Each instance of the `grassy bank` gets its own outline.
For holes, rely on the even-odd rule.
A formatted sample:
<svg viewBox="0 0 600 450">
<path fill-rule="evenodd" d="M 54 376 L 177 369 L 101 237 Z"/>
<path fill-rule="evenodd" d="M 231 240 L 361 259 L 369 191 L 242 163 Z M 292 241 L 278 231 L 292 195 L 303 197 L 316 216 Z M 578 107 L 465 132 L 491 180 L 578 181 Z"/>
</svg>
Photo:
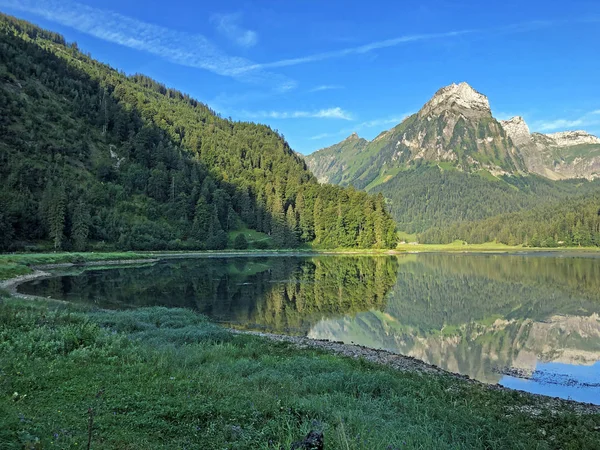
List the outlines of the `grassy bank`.
<svg viewBox="0 0 600 450">
<path fill-rule="evenodd" d="M 491 242 L 480 244 L 466 244 L 460 241 L 458 241 L 448 244 L 399 244 L 396 250 L 399 251 L 438 252 L 459 252 L 463 251 L 480 252 L 538 252 L 559 252 L 563 251 L 576 252 L 600 252 L 600 247 L 550 247 L 539 248 L 535 247 L 513 246 L 506 245 L 501 243 Z"/>
<path fill-rule="evenodd" d="M 90 448 L 176 448 L 285 449 L 312 429 L 323 429 L 327 449 L 472 448 L 598 448 L 600 414 L 578 414 L 564 407 L 553 411 L 543 399 L 512 392 L 491 390 L 453 377 L 396 371 L 360 360 L 346 358 L 247 335 L 234 335 L 190 311 L 153 308 L 122 312 L 94 312 L 46 303 L 4 298 L 0 304 L 0 447 L 4 449 L 39 448 L 79 448 L 87 446 L 90 410 L 94 411 Z"/>
<path fill-rule="evenodd" d="M 33 272 L 32 266 L 40 266 L 65 263 L 73 263 L 77 264 L 104 261 L 134 260 L 159 258 L 164 257 L 172 257 L 176 255 L 188 256 L 201 255 L 239 254 L 241 251 L 230 250 L 228 251 L 182 252 L 178 251 L 170 252 L 163 251 L 159 252 L 74 252 L 40 253 L 0 254 L 0 280 L 6 280 L 21 275 L 26 275 Z M 271 254 L 288 253 L 292 250 L 246 250 L 242 252 L 249 255 L 267 253 Z"/>
</svg>

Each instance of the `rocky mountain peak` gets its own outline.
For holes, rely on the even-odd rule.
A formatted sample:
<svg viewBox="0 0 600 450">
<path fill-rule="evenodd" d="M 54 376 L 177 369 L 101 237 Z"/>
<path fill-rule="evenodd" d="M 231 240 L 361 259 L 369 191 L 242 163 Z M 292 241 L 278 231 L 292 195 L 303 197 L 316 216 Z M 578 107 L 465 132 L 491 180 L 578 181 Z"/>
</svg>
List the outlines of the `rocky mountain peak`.
<svg viewBox="0 0 600 450">
<path fill-rule="evenodd" d="M 344 140 L 348 141 L 352 140 L 356 140 L 360 139 L 359 134 L 358 136 L 357 132 L 354 132 Z"/>
<path fill-rule="evenodd" d="M 559 132 L 545 135 L 550 138 L 554 141 L 557 146 L 561 147 L 565 147 L 578 145 L 585 144 L 600 144 L 600 138 L 590 134 L 582 130 L 578 130 L 574 131 Z"/>
<path fill-rule="evenodd" d="M 472 116 L 491 115 L 489 102 L 486 96 L 478 92 L 465 82 L 457 84 L 452 84 L 438 90 L 435 94 L 425 105 L 419 113 L 420 118 L 430 115 L 436 115 L 448 110 L 457 111 L 467 116 Z"/>
<path fill-rule="evenodd" d="M 524 120 L 521 116 L 515 116 L 508 120 L 501 120 L 500 122 L 503 128 L 515 145 L 519 146 L 531 143 L 531 134 L 528 126 Z"/>
</svg>

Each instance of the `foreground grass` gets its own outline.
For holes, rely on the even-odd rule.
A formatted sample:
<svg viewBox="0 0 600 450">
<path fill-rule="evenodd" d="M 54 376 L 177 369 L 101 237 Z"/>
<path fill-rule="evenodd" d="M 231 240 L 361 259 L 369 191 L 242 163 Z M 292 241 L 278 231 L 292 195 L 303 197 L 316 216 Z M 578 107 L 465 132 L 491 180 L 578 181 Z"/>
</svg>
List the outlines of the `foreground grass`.
<svg viewBox="0 0 600 450">
<path fill-rule="evenodd" d="M 469 448 L 560 448 L 567 449 L 598 448 L 600 415 L 547 410 L 540 400 L 514 392 L 493 391 L 452 377 L 399 372 L 359 360 L 345 358 L 250 336 L 232 334 L 190 311 L 156 308 L 119 312 L 91 312 L 43 302 L 28 302 L 4 298 L 0 304 L 0 449 L 42 448 L 79 448 L 87 446 L 90 407 L 93 411 L 92 448 L 145 449 L 149 448 L 264 449 L 290 448 L 290 444 L 314 428 L 324 430 L 326 449 Z"/>
</svg>

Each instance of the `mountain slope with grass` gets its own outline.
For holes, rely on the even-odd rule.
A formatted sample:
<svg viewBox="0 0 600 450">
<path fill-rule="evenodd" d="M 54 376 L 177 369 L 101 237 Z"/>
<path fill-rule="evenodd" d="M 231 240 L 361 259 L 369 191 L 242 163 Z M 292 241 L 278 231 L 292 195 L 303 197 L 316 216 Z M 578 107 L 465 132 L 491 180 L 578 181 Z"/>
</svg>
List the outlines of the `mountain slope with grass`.
<svg viewBox="0 0 600 450">
<path fill-rule="evenodd" d="M 232 242 L 227 233 L 248 228 L 263 234 L 254 240 L 278 247 L 296 247 L 305 243 L 321 247 L 389 247 L 395 245 L 394 226 L 382 199 L 351 189 L 320 185 L 301 159 L 281 136 L 267 126 L 224 119 L 192 98 L 142 75 L 127 76 L 81 52 L 75 43 L 68 44 L 62 36 L 8 16 L 0 15 L 0 177 L 4 180 L 0 189 L 0 249 L 15 250 L 28 248 L 51 249 L 220 249 Z"/>
</svg>

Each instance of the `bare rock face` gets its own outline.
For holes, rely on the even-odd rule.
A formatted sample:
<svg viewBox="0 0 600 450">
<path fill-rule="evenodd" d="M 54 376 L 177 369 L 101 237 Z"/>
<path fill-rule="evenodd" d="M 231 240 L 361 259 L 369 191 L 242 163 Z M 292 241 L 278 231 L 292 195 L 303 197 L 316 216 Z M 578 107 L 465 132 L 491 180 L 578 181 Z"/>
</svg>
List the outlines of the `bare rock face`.
<svg viewBox="0 0 600 450">
<path fill-rule="evenodd" d="M 448 110 L 459 112 L 468 118 L 477 118 L 483 115 L 492 115 L 487 97 L 473 89 L 470 85 L 465 82 L 457 84 L 452 84 L 438 90 L 435 94 L 424 106 L 419 113 L 419 117 L 421 118 L 433 115 L 439 115 Z"/>
<path fill-rule="evenodd" d="M 560 179 L 558 175 L 548 171 L 544 163 L 543 156 L 532 136 L 529 128 L 524 119 L 520 116 L 516 116 L 508 120 L 504 120 L 500 121 L 501 125 L 506 133 L 510 138 L 512 142 L 517 148 L 522 157 L 528 171 L 542 175 L 552 179 Z"/>
<path fill-rule="evenodd" d="M 524 120 L 521 116 L 516 116 L 508 120 L 501 120 L 500 122 L 502 126 L 515 145 L 519 146 L 526 145 L 531 145 L 533 141 L 532 140 L 531 134 L 528 126 Z"/>
<path fill-rule="evenodd" d="M 600 144 L 600 138 L 590 134 L 582 130 L 578 130 L 576 131 L 571 131 L 559 132 L 550 134 L 546 134 L 546 136 L 554 141 L 555 145 L 561 147 L 565 147 L 586 144 Z"/>
<path fill-rule="evenodd" d="M 502 126 L 523 157 L 528 171 L 541 175 L 554 180 L 570 178 L 584 178 L 593 179 L 600 176 L 600 139 L 584 131 L 568 131 L 549 134 L 530 133 L 529 128 L 522 117 L 517 116 L 505 121 L 501 121 Z"/>
</svg>

